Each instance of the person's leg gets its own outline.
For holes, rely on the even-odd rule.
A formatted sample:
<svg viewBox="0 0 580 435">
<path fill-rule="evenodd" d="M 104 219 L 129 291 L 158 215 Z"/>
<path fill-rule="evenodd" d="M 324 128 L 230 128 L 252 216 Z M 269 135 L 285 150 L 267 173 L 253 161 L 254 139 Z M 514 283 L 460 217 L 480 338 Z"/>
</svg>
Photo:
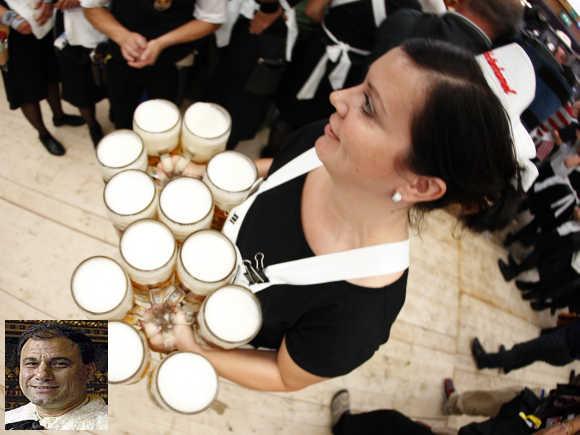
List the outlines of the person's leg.
<svg viewBox="0 0 580 435">
<path fill-rule="evenodd" d="M 41 111 L 39 102 L 33 102 L 29 103 L 22 104 L 20 108 L 23 114 L 28 121 L 37 131 L 40 136 L 46 136 L 50 134 L 44 123 Z"/>
<path fill-rule="evenodd" d="M 535 237 L 538 229 L 537 219 L 534 219 L 514 233 L 509 233 L 504 240 L 503 244 L 507 247 L 513 243 L 519 241 L 526 245 L 529 245 L 531 240 L 532 242 Z"/>
<path fill-rule="evenodd" d="M 461 415 L 477 415 L 493 417 L 497 415 L 503 404 L 509 402 L 521 392 L 522 387 L 507 387 L 507 388 L 495 390 L 479 390 L 467 391 L 463 393 L 453 393 L 449 398 L 444 409 L 448 414 Z"/>
<path fill-rule="evenodd" d="M 92 105 L 78 108 L 89 129 L 89 133 L 94 146 L 96 147 L 103 136 L 103 132 L 101 127 L 96 118 L 95 113 L 95 104 Z"/>
<path fill-rule="evenodd" d="M 114 124 L 117 129 L 132 129 L 132 120 L 133 114 L 143 93 L 144 88 L 143 83 L 143 75 L 142 71 L 130 68 L 123 59 L 112 58 L 106 65 L 108 80 L 107 84 L 110 103 L 110 113 Z"/>
<path fill-rule="evenodd" d="M 56 126 L 68 125 L 69 126 L 80 126 L 86 124 L 82 117 L 74 115 L 67 114 L 63 112 L 60 93 L 60 87 L 58 82 L 52 82 L 48 84 L 48 90 L 47 99 L 53 115 L 53 124 Z"/>
<path fill-rule="evenodd" d="M 472 344 L 472 352 L 479 368 L 503 368 L 505 373 L 520 368 L 525 367 L 537 361 L 542 361 L 552 365 L 560 366 L 565 365 L 573 361 L 573 357 L 571 356 L 565 332 L 561 329 L 550 334 L 542 335 L 534 339 L 514 345 L 511 350 L 505 350 L 495 353 L 487 353 L 476 338 Z"/>
</svg>

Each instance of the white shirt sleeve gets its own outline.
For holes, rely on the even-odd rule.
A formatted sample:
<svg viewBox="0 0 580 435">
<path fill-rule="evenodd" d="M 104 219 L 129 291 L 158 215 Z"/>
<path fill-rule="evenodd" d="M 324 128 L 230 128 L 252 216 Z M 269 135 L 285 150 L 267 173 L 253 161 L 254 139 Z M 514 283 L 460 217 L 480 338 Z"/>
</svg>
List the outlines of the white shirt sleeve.
<svg viewBox="0 0 580 435">
<path fill-rule="evenodd" d="M 227 0 L 197 0 L 195 4 L 194 12 L 193 16 L 197 19 L 203 21 L 215 24 L 221 24 L 226 22 L 227 18 Z M 100 1 L 98 0 L 82 0 L 85 1 Z"/>
<path fill-rule="evenodd" d="M 84 8 L 93 8 L 104 7 L 108 7 L 110 0 L 80 0 L 80 6 Z"/>
</svg>

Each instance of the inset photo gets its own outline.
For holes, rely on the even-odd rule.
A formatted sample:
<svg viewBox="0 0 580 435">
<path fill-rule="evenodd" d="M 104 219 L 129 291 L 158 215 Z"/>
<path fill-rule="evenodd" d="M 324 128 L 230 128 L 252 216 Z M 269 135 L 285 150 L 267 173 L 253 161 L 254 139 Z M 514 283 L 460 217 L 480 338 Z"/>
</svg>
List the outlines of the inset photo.
<svg viewBox="0 0 580 435">
<path fill-rule="evenodd" d="M 60 321 L 28 320 L 5 320 L 5 430 L 108 430 L 107 340 L 108 329 L 106 321 L 68 320 Z"/>
</svg>

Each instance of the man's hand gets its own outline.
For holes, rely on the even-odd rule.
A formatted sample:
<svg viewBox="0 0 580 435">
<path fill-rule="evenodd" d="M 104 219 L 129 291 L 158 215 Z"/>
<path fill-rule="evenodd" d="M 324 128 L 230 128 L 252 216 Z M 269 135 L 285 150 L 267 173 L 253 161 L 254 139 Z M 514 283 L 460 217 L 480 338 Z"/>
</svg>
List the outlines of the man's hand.
<svg viewBox="0 0 580 435">
<path fill-rule="evenodd" d="M 55 8 L 58 9 L 63 10 L 75 8 L 80 6 L 80 1 L 78 0 L 58 0 L 56 4 L 55 3 Z"/>
<path fill-rule="evenodd" d="M 154 65 L 156 62 L 159 55 L 160 55 L 164 48 L 160 42 L 156 39 L 147 42 L 145 49 L 142 52 L 140 56 L 136 60 L 128 62 L 129 66 L 139 69 L 148 66 Z"/>
<path fill-rule="evenodd" d="M 258 35 L 262 33 L 276 21 L 280 17 L 282 13 L 282 9 L 278 8 L 277 12 L 269 13 L 265 13 L 257 10 L 251 23 L 249 31 L 252 34 Z"/>
<path fill-rule="evenodd" d="M 121 49 L 122 54 L 129 64 L 137 61 L 141 56 L 147 46 L 147 40 L 141 35 L 137 33 L 133 32 L 128 32 L 122 40 L 119 45 Z"/>
<path fill-rule="evenodd" d="M 45 3 L 41 0 L 40 0 L 34 8 L 38 10 L 38 14 L 36 20 L 39 25 L 42 25 L 52 18 L 53 13 L 54 5 L 50 3 Z"/>
</svg>

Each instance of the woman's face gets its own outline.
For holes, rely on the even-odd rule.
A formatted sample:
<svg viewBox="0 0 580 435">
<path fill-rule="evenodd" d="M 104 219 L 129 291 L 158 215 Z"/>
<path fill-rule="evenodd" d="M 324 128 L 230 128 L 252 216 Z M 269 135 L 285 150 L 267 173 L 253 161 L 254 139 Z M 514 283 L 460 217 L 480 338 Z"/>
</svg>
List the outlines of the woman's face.
<svg viewBox="0 0 580 435">
<path fill-rule="evenodd" d="M 414 113 L 423 105 L 425 84 L 428 75 L 417 68 L 406 54 L 397 47 L 384 55 L 372 64 L 363 83 L 355 87 L 333 92 L 329 98 L 336 111 L 330 118 L 323 135 L 315 142 L 317 153 L 326 168 L 336 182 L 358 187 L 370 193 L 390 196 L 397 189 L 410 180 L 412 173 L 401 164 L 410 151 L 411 137 L 411 124 Z"/>
</svg>

